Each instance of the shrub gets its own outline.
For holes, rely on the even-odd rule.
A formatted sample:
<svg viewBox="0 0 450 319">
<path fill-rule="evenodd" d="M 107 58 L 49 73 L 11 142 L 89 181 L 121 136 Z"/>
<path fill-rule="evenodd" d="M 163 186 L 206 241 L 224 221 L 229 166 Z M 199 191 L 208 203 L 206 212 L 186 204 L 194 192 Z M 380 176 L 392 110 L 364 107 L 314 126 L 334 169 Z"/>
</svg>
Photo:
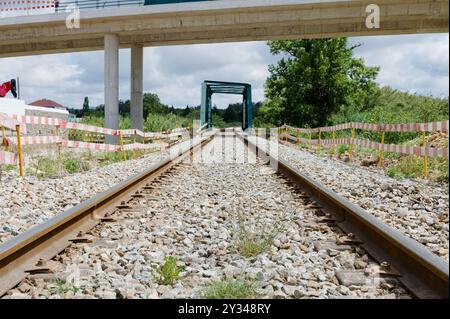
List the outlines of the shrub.
<svg viewBox="0 0 450 319">
<path fill-rule="evenodd" d="M 179 277 L 180 273 L 184 271 L 184 267 L 177 265 L 177 259 L 172 256 L 165 256 L 163 265 L 159 265 L 155 268 L 153 272 L 153 276 L 155 280 L 158 284 L 165 285 L 172 285 Z"/>
</svg>

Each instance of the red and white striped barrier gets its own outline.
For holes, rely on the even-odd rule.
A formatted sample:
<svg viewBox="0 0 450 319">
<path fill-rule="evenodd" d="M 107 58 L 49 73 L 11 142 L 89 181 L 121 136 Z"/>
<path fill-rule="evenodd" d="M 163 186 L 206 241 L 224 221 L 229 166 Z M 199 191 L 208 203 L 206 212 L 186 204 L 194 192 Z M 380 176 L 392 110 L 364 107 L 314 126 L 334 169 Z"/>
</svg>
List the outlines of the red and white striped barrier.
<svg viewBox="0 0 450 319">
<path fill-rule="evenodd" d="M 55 6 L 55 0 L 11 0 L 9 1 L 0 1 L 0 12 L 5 11 L 5 12 L 18 11 L 26 11 L 43 9 L 54 8 Z"/>
<path fill-rule="evenodd" d="M 149 149 L 156 148 L 160 149 L 164 148 L 169 145 L 165 143 L 152 143 L 146 144 L 138 143 L 134 143 L 132 144 L 128 144 L 124 145 L 124 150 L 126 151 L 138 149 Z"/>
<path fill-rule="evenodd" d="M 17 155 L 13 153 L 5 151 L 1 151 L 0 149 L 0 164 L 3 164 L 16 165 L 18 160 L 17 159 Z"/>
<path fill-rule="evenodd" d="M 2 113 L 0 113 L 0 127 L 4 127 L 10 130 L 16 130 L 16 125 L 20 124 L 18 121 L 10 117 L 6 114 Z M 20 128 L 21 133 L 26 133 L 26 125 L 21 125 Z"/>
<path fill-rule="evenodd" d="M 68 148 L 73 148 L 90 149 L 100 151 L 116 151 L 120 150 L 120 146 L 116 145 L 108 144 L 92 143 L 77 141 L 62 140 L 62 146 Z"/>
<path fill-rule="evenodd" d="M 61 143 L 63 139 L 59 136 L 22 136 L 21 139 L 21 145 L 27 145 L 48 144 L 52 144 Z M 10 138 L 8 138 L 8 141 L 12 144 L 18 145 L 16 139 Z"/>
<path fill-rule="evenodd" d="M 331 126 L 315 128 L 296 128 L 288 125 L 284 125 L 279 128 L 281 129 L 288 130 L 300 133 L 310 133 L 327 132 L 336 131 L 355 128 L 356 129 L 368 130 L 382 132 L 380 131 L 389 132 L 433 132 L 438 131 L 445 132 L 449 132 L 449 120 L 445 121 L 440 121 L 425 123 L 418 123 L 396 124 L 376 124 L 366 123 L 352 122 Z"/>
<path fill-rule="evenodd" d="M 390 152 L 407 155 L 412 155 L 432 157 L 449 157 L 449 148 L 440 148 L 424 147 L 410 146 L 391 144 L 384 144 L 377 142 L 362 139 L 344 138 L 338 139 L 324 139 L 320 140 L 320 144 L 325 146 L 342 145 L 355 145 L 359 146 L 373 149 L 379 151 L 383 151 Z M 284 133 L 279 135 L 280 139 L 287 139 L 291 141 L 309 143 L 319 145 L 319 139 L 312 139 L 298 138 L 294 136 Z"/>
<path fill-rule="evenodd" d="M 14 119 L 20 123 L 21 124 L 43 125 L 57 126 L 61 126 L 67 121 L 56 118 L 53 118 L 37 116 L 17 115 L 10 115 L 10 117 Z"/>
<path fill-rule="evenodd" d="M 107 135 L 114 135 L 112 136 L 118 135 L 117 130 L 106 128 L 89 125 L 78 123 L 69 122 L 65 121 L 61 126 L 61 128 L 70 129 L 99 133 Z"/>
</svg>

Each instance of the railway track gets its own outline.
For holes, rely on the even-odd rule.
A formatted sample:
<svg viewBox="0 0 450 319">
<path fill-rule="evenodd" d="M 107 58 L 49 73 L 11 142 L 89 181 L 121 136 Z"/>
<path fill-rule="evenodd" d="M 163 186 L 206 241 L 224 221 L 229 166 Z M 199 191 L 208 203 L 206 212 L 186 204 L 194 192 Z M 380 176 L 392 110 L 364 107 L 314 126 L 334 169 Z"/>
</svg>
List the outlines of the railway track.
<svg viewBox="0 0 450 319">
<path fill-rule="evenodd" d="M 18 236 L 0 246 L 0 295 L 7 295 L 13 288 L 22 291 L 32 290 L 33 282 L 30 278 L 40 279 L 41 291 L 49 287 L 41 281 L 67 275 L 61 267 L 81 262 L 87 268 L 81 270 L 91 279 L 95 267 L 108 273 L 101 284 L 112 288 L 97 297 L 197 297 L 194 285 L 208 282 L 217 277 L 237 276 L 237 269 L 244 269 L 251 278 L 264 282 L 259 291 L 274 297 L 319 297 L 317 290 L 330 285 L 330 296 L 337 298 L 347 295 L 367 296 L 360 282 L 370 279 L 374 283 L 372 294 L 374 298 L 389 294 L 399 298 L 415 296 L 421 298 L 448 298 L 448 263 L 429 252 L 426 248 L 402 235 L 291 167 L 283 161 L 276 162 L 273 154 L 256 138 L 238 134 L 219 133 L 216 137 L 208 135 L 194 141 L 193 145 L 178 150 L 177 155 L 162 161 L 142 173 Z M 252 263 L 235 253 L 229 253 L 233 234 L 228 226 L 231 218 L 226 213 L 231 207 L 222 204 L 231 202 L 236 198 L 241 202 L 234 204 L 245 213 L 248 220 L 258 223 L 262 215 L 270 225 L 282 219 L 290 224 L 268 252 L 268 257 L 258 257 Z M 160 261 L 164 255 L 160 253 L 177 255 L 186 268 L 185 286 L 176 287 L 178 294 L 161 286 L 152 288 L 151 277 L 144 275 L 154 261 Z M 115 289 L 111 284 L 131 275 L 139 293 L 127 295 L 127 290 Z M 249 154 L 256 150 L 261 157 L 250 164 L 237 160 L 238 154 Z M 270 169 L 266 162 L 277 163 L 278 173 L 260 173 Z M 247 146 L 251 149 L 243 152 L 229 152 L 230 144 L 233 150 Z M 215 152 L 215 158 L 206 165 L 201 162 Z M 97 261 L 115 265 L 103 270 Z M 137 247 L 131 258 L 126 247 Z M 301 285 L 309 287 L 305 291 L 292 288 Z M 246 184 L 241 177 L 245 177 L 254 184 Z M 182 163 L 189 158 L 195 161 L 191 164 Z M 246 193 L 246 186 L 252 185 L 254 189 Z M 86 294 L 93 294 L 92 288 L 87 288 Z M 199 268 L 202 264 L 208 265 L 207 269 Z M 287 205 L 291 211 L 285 216 Z M 352 264 L 345 269 L 349 259 Z"/>
</svg>

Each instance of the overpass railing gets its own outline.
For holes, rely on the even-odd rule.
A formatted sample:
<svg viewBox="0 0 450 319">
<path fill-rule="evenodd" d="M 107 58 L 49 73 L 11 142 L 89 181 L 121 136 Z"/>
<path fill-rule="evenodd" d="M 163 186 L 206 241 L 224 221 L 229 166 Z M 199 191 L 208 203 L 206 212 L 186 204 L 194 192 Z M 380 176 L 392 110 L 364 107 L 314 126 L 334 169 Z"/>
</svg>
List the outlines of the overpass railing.
<svg viewBox="0 0 450 319">
<path fill-rule="evenodd" d="M 145 0 L 66 0 L 68 1 L 62 0 L 55 0 L 55 12 L 64 12 L 66 9 L 77 8 L 81 10 L 92 9 L 100 9 L 112 7 L 131 6 L 143 6 Z"/>
</svg>

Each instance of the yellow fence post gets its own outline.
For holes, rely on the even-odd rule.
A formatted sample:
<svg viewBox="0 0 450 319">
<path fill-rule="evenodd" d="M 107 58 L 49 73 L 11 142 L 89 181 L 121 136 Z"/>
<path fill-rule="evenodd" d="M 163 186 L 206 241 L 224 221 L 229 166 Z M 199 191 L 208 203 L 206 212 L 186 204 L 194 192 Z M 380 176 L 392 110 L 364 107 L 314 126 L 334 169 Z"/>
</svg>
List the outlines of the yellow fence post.
<svg viewBox="0 0 450 319">
<path fill-rule="evenodd" d="M 20 125 L 16 125 L 17 144 L 18 157 L 19 163 L 19 170 L 20 176 L 23 176 L 23 169 L 22 150 L 21 144 L 20 129 Z"/>
<path fill-rule="evenodd" d="M 321 149 L 321 132 L 319 127 L 318 132 L 318 147 L 317 151 L 320 151 Z"/>
<path fill-rule="evenodd" d="M 385 136 L 385 131 L 382 131 L 381 134 L 381 150 L 379 154 L 378 167 L 381 167 L 383 158 L 383 152 Z"/>
<path fill-rule="evenodd" d="M 427 178 L 427 173 L 428 175 L 427 168 L 427 155 L 423 156 L 424 166 L 423 174 L 424 178 Z M 426 148 L 427 146 L 426 133 L 424 130 L 422 133 L 422 137 L 423 147 Z"/>
<path fill-rule="evenodd" d="M 124 146 L 122 134 L 119 130 L 119 140 L 121 147 L 122 156 L 123 160 L 124 160 L 128 159 L 126 157 L 126 153 L 124 149 Z"/>
<path fill-rule="evenodd" d="M 2 145 L 4 141 L 5 143 L 6 136 L 6 132 L 4 127 L 2 125 Z M 7 144 L 4 145 L 4 149 L 6 152 L 7 148 Z"/>
<path fill-rule="evenodd" d="M 308 146 L 309 144 L 309 149 L 312 149 L 312 134 L 310 130 L 309 132 L 309 141 Z"/>
<path fill-rule="evenodd" d="M 355 128 L 352 128 L 351 142 L 349 156 L 350 161 L 352 160 L 353 154 L 353 142 L 355 138 L 356 132 Z"/>
<path fill-rule="evenodd" d="M 57 154 L 59 162 L 61 159 L 61 143 L 57 142 L 56 144 L 57 150 Z M 56 126 L 56 136 L 60 136 L 60 128 L 59 126 L 60 125 Z"/>
<path fill-rule="evenodd" d="M 332 131 L 333 145 L 333 154 L 336 155 L 336 134 L 335 130 Z"/>
</svg>

